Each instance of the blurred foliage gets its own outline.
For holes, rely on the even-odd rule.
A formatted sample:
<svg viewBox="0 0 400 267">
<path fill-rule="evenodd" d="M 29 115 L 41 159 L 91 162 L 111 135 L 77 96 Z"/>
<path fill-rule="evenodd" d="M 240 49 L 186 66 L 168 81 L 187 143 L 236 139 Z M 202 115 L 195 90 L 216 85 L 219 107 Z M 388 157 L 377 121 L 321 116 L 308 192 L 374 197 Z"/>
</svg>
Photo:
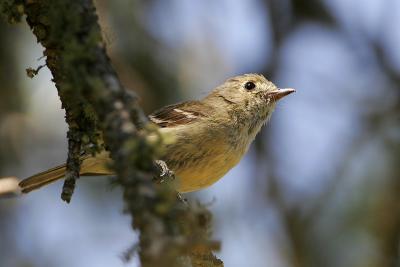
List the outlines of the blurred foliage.
<svg viewBox="0 0 400 267">
<path fill-rule="evenodd" d="M 12 26 L 8 25 L 0 18 L 0 35 L 5 41 L 0 41 L 0 173 L 3 171 L 5 166 L 11 165 L 15 165 L 15 162 L 19 160 L 20 146 L 19 142 L 22 135 L 24 120 L 21 113 L 25 111 L 25 103 L 23 96 L 21 85 L 18 78 L 17 71 L 18 66 L 13 48 L 13 44 L 17 39 L 17 34 L 13 31 Z M 10 223 L 14 218 L 15 214 L 14 203 L 10 200 L 7 205 L 0 204 L 0 251 L 17 251 L 13 228 Z M 10 257 L 15 257 L 13 253 Z M 3 263 L 7 263 L 6 259 Z M 0 266 L 2 262 L 0 259 Z"/>
<path fill-rule="evenodd" d="M 2 166 L 11 163 L 17 159 L 18 149 L 18 137 L 20 134 L 21 126 L 20 124 L 22 120 L 20 115 L 25 109 L 25 104 L 22 95 L 21 85 L 20 85 L 16 69 L 17 68 L 16 55 L 9 52 L 13 50 L 13 44 L 16 40 L 16 34 L 9 25 L 6 25 L 4 21 L 0 20 L 0 35 L 8 42 L 0 42 L 0 83 L 1 87 L 0 94 L 0 171 Z"/>
<path fill-rule="evenodd" d="M 265 159 L 268 163 L 268 202 L 273 204 L 279 212 L 283 229 L 287 242 L 284 247 L 289 251 L 287 261 L 290 266 L 300 267 L 317 266 L 341 266 L 340 238 L 355 237 L 355 233 L 362 232 L 371 238 L 371 245 L 375 248 L 374 255 L 363 256 L 351 266 L 399 266 L 400 260 L 400 150 L 399 136 L 390 138 L 385 132 L 400 132 L 400 72 L 388 63 L 384 45 L 379 38 L 371 39 L 366 36 L 361 36 L 363 42 L 369 46 L 371 52 L 369 62 L 377 59 L 376 67 L 385 74 L 389 84 L 380 89 L 382 97 L 376 99 L 374 105 L 382 108 L 376 109 L 367 109 L 362 121 L 363 131 L 350 145 L 342 158 L 337 170 L 319 195 L 309 200 L 305 199 L 300 202 L 288 204 L 289 197 L 275 168 L 280 165 L 274 158 L 274 152 L 268 149 L 276 142 L 270 132 L 271 128 L 257 141 L 259 167 Z M 305 21 L 318 24 L 325 24 L 347 34 L 350 42 L 354 39 L 337 21 L 323 1 L 304 1 L 300 0 L 282 1 L 266 0 L 265 4 L 268 8 L 271 18 L 274 46 L 273 59 L 263 72 L 274 81 L 275 71 L 278 67 L 279 50 L 284 40 L 298 27 Z M 378 174 L 382 180 L 382 185 L 377 188 L 369 188 L 361 189 L 360 203 L 345 206 L 338 210 L 332 210 L 332 206 L 341 198 L 343 189 L 346 185 L 347 173 L 351 170 L 354 159 L 372 142 L 377 142 L 387 158 L 387 163 L 383 172 Z M 330 218 L 334 224 L 337 217 L 344 216 L 340 226 L 327 224 L 326 220 Z M 391 105 L 387 106 L 386 96 L 393 96 Z M 366 168 L 363 175 L 368 176 L 375 171 Z M 359 257 L 356 252 L 358 248 L 349 248 L 349 253 L 354 253 L 354 256 Z M 291 6 L 291 12 L 287 12 L 287 6 Z M 323 233 L 319 231 L 321 227 L 325 229 Z M 370 168 L 374 168 L 374 164 L 369 164 Z M 289 2 L 284 6 L 281 2 Z"/>
<path fill-rule="evenodd" d="M 143 101 L 142 105 L 147 113 L 149 113 L 165 105 L 178 101 L 179 97 L 179 92 L 176 59 L 173 58 L 173 51 L 159 42 L 156 37 L 151 34 L 145 24 L 145 16 L 147 11 L 154 1 L 112 1 L 96 0 L 100 22 L 108 47 L 109 53 L 118 72 L 125 86 L 134 90 L 141 96 Z"/>
</svg>

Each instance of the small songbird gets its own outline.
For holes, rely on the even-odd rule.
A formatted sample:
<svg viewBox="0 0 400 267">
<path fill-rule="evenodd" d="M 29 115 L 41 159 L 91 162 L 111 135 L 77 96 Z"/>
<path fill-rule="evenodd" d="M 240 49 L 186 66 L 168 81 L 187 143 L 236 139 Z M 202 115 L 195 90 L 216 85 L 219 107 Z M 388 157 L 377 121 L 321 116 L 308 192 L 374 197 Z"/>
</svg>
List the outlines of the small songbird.
<svg viewBox="0 0 400 267">
<path fill-rule="evenodd" d="M 175 174 L 177 178 L 177 191 L 182 193 L 194 191 L 208 187 L 217 181 L 239 162 L 262 127 L 269 119 L 275 107 L 276 102 L 283 97 L 296 91 L 292 89 L 279 89 L 262 75 L 256 74 L 247 74 L 231 78 L 210 92 L 206 97 L 199 101 L 189 101 L 167 106 L 151 114 L 149 118 L 152 122 L 158 125 L 161 133 L 172 137 L 170 142 L 164 144 L 164 155 L 162 159 Z M 65 175 L 65 164 L 24 179 L 20 184 L 22 192 L 26 193 L 59 179 Z M 83 158 L 80 175 L 112 175 L 113 171 L 107 168 L 111 161 L 108 152 L 104 151 L 93 157 L 88 156 Z"/>
</svg>

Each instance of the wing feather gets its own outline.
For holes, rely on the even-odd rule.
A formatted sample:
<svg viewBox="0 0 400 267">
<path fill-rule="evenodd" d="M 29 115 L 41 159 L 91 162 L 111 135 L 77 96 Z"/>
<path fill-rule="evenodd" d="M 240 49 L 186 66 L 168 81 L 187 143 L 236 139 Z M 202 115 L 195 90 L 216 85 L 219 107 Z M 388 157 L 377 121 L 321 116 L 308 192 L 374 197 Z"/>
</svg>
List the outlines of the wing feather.
<svg viewBox="0 0 400 267">
<path fill-rule="evenodd" d="M 167 106 L 161 109 L 156 111 L 149 116 L 150 120 L 155 123 L 161 127 L 172 127 L 190 123 L 194 122 L 198 120 L 207 116 L 207 108 L 202 102 L 198 101 L 189 101 Z"/>
</svg>

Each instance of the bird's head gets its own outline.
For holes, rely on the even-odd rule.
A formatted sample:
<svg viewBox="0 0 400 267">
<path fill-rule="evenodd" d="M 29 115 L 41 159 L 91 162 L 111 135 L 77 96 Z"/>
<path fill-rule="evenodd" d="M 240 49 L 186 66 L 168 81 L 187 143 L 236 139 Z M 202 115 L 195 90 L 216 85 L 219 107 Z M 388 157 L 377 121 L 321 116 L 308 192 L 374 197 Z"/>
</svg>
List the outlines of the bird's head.
<svg viewBox="0 0 400 267">
<path fill-rule="evenodd" d="M 226 82 L 214 89 L 206 99 L 213 99 L 217 98 L 221 99 L 229 105 L 233 106 L 237 110 L 242 110 L 250 116 L 259 115 L 263 117 L 271 114 L 275 106 L 276 102 L 285 96 L 296 91 L 290 88 L 280 89 L 262 75 L 258 74 L 245 74 L 228 79 Z"/>
</svg>

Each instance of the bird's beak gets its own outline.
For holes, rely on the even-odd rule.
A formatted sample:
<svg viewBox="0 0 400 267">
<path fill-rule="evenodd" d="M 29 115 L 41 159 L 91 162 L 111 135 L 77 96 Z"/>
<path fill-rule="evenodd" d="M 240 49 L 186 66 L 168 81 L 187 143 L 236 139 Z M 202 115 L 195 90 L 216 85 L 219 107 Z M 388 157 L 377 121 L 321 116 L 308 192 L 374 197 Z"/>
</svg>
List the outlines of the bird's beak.
<svg viewBox="0 0 400 267">
<path fill-rule="evenodd" d="M 280 89 L 270 92 L 268 95 L 272 100 L 276 102 L 277 101 L 285 96 L 286 96 L 296 91 L 295 89 L 289 88 L 283 88 L 285 89 Z"/>
</svg>

